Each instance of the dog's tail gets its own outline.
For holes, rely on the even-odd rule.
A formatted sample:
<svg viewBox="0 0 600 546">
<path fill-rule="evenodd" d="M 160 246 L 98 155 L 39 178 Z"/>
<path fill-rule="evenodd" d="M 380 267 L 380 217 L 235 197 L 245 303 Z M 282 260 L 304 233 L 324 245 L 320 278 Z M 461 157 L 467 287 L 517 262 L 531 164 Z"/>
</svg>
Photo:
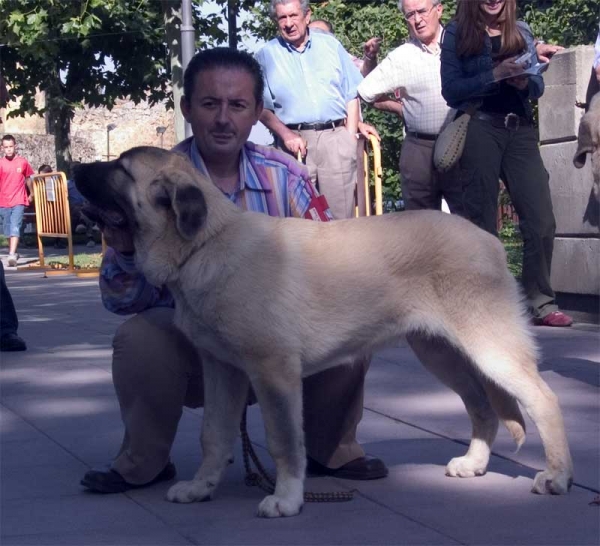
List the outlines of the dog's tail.
<svg viewBox="0 0 600 546">
<path fill-rule="evenodd" d="M 506 427 L 517 445 L 516 452 L 518 452 L 520 448 L 524 443 L 526 438 L 526 425 L 521 411 L 515 398 L 510 395 L 497 385 L 487 380 L 483 381 L 485 390 L 492 407 L 500 419 Z"/>
</svg>

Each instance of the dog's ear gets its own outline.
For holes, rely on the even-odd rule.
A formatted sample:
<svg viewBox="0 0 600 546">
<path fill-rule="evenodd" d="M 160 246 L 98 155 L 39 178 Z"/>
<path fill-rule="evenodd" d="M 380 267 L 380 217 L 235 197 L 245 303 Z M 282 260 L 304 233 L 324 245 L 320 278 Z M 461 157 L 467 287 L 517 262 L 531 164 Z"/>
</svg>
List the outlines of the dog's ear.
<svg viewBox="0 0 600 546">
<path fill-rule="evenodd" d="M 184 239 L 191 240 L 198 234 L 204 223 L 207 215 L 207 207 L 203 193 L 189 173 L 180 170 L 162 174 L 152 183 L 153 199 L 154 203 L 158 206 L 172 209 L 175 214 L 177 229 Z"/>
</svg>

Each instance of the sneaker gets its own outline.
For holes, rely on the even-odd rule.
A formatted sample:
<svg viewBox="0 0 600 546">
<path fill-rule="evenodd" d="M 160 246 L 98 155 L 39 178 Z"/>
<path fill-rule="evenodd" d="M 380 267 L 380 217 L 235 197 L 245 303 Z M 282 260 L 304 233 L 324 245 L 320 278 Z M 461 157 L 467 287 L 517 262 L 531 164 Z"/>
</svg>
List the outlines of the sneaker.
<svg viewBox="0 0 600 546">
<path fill-rule="evenodd" d="M 13 254 L 10 254 L 9 253 L 7 262 L 8 266 L 15 267 L 17 266 L 18 259 L 20 258 L 19 254 L 17 253 Z"/>
<path fill-rule="evenodd" d="M 83 234 L 86 233 L 87 229 L 85 225 L 83 224 L 78 224 L 75 229 L 75 233 L 79 234 Z"/>
<path fill-rule="evenodd" d="M 95 247 L 96 244 L 95 241 L 90 239 L 90 241 L 89 239 L 86 245 L 88 247 Z"/>
<path fill-rule="evenodd" d="M 539 318 L 534 318 L 533 321 L 534 325 L 548 326 L 555 327 L 567 327 L 572 325 L 573 319 L 568 315 L 560 311 L 554 311 L 543 317 Z"/>
</svg>

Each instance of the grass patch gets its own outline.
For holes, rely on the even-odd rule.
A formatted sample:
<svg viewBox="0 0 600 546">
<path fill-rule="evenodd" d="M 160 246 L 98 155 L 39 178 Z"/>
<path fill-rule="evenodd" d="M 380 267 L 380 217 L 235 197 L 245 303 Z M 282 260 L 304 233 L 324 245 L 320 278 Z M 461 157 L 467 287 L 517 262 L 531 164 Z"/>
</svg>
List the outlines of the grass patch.
<svg viewBox="0 0 600 546">
<path fill-rule="evenodd" d="M 102 253 L 95 253 L 91 254 L 74 254 L 74 263 L 75 269 L 90 269 L 99 268 L 102 258 Z M 69 264 L 68 256 L 57 257 L 47 261 L 48 266 L 57 269 L 67 269 Z"/>
</svg>

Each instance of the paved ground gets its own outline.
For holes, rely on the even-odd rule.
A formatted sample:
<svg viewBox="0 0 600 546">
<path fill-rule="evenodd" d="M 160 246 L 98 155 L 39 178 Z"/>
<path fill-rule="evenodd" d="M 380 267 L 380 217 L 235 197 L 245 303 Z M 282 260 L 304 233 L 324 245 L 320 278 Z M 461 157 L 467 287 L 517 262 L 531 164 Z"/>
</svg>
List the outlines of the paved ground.
<svg viewBox="0 0 600 546">
<path fill-rule="evenodd" d="M 7 280 L 18 309 L 22 334 L 30 347 L 26 353 L 1 353 L 1 409 L 1 545 L 307 545 L 478 544 L 579 545 L 600 543 L 600 506 L 590 504 L 600 490 L 600 352 L 598 327 L 581 324 L 567 330 L 540 328 L 535 329 L 542 348 L 541 374 L 559 396 L 564 412 L 575 465 L 576 482 L 569 496 L 545 497 L 529 494 L 532 476 L 544 465 L 539 437 L 532 424 L 528 429 L 526 445 L 516 454 L 505 430 L 500 432 L 487 476 L 468 480 L 445 478 L 443 468 L 449 459 L 464 452 L 471 426 L 458 398 L 425 372 L 408 349 L 402 346 L 377 354 L 367 381 L 364 418 L 358 433 L 368 452 L 384 459 L 391 470 L 387 479 L 364 483 L 322 478 L 307 479 L 307 489 L 315 491 L 358 489 L 354 501 L 336 504 L 307 504 L 299 517 L 264 521 L 253 516 L 262 492 L 244 485 L 240 454 L 228 474 L 214 502 L 178 506 L 163 500 L 169 484 L 107 497 L 84 492 L 78 481 L 89 467 L 108 462 L 120 446 L 122 427 L 110 377 L 111 337 L 121 319 L 102 309 L 96 279 L 81 279 L 69 276 L 44 278 L 40 272 L 17 272 L 8 267 Z M 191 477 L 200 459 L 198 440 L 201 411 L 185 411 L 172 455 L 181 478 Z M 258 409 L 249 410 L 249 433 L 266 462 L 264 438 Z M 22 264 L 38 253 L 26 251 Z"/>
</svg>

